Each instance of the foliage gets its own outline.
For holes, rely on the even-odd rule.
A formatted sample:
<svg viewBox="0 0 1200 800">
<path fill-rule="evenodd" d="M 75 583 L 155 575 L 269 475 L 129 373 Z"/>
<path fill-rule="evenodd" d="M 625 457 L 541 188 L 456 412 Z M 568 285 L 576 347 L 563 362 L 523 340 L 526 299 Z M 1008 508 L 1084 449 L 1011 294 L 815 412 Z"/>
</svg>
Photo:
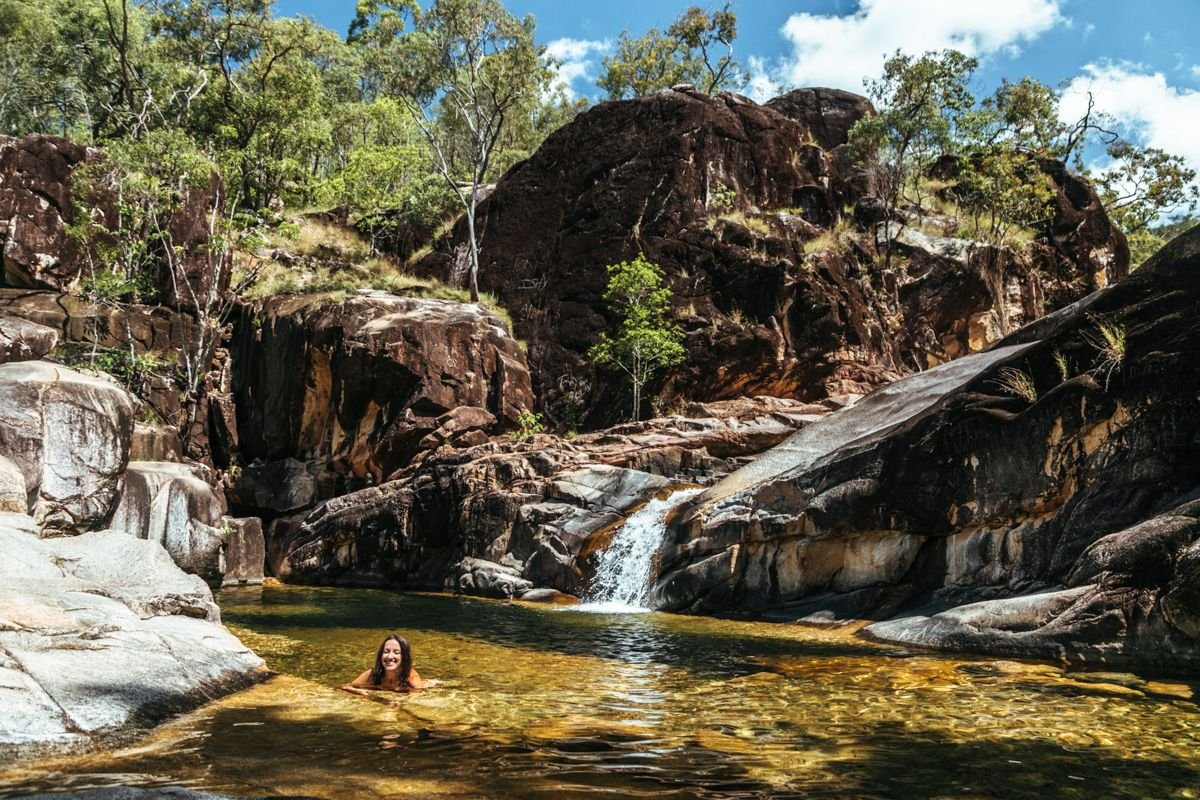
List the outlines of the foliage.
<svg viewBox="0 0 1200 800">
<path fill-rule="evenodd" d="M 666 318 L 670 305 L 670 291 L 662 286 L 664 276 L 660 267 L 639 254 L 634 260 L 607 266 L 608 282 L 603 298 L 607 306 L 620 320 L 615 337 L 602 332 L 596 344 L 589 350 L 589 359 L 602 366 L 618 368 L 627 375 L 633 385 L 633 420 L 639 420 L 643 386 L 659 371 L 681 364 L 685 357 L 683 330 Z"/>
<path fill-rule="evenodd" d="M 953 149 L 954 136 L 964 116 L 975 103 L 966 85 L 978 64 L 976 60 L 956 51 L 946 50 L 940 53 L 928 53 L 916 58 L 897 52 L 886 60 L 882 78 L 865 80 L 868 94 L 880 110 L 859 120 L 850 133 L 851 149 L 867 164 L 884 205 L 889 228 L 885 246 L 887 258 L 890 262 L 893 238 L 900 231 L 894 228 L 898 208 L 911 194 L 919 209 L 921 204 L 921 180 L 937 157 Z"/>
<path fill-rule="evenodd" d="M 53 358 L 65 366 L 99 371 L 110 375 L 135 395 L 142 394 L 148 381 L 154 378 L 164 379 L 172 377 L 177 366 L 170 357 L 153 351 L 138 352 L 131 346 L 127 348 L 113 348 L 75 343 L 61 343 L 53 352 Z"/>
<path fill-rule="evenodd" d="M 536 435 L 544 432 L 545 428 L 540 414 L 524 409 L 518 416 L 516 429 L 510 433 L 511 438 L 518 442 L 527 442 Z"/>
<path fill-rule="evenodd" d="M 1121 367 L 1125 359 L 1127 350 L 1127 337 L 1125 328 L 1118 323 L 1094 318 L 1095 330 L 1085 335 L 1086 340 L 1097 350 L 1098 360 L 1093 370 L 1097 375 L 1103 374 L 1106 389 L 1113 372 Z"/>
<path fill-rule="evenodd" d="M 737 35 L 736 16 L 727 2 L 722 9 L 714 11 L 693 6 L 685 10 L 665 32 L 653 27 L 643 36 L 633 39 L 625 32 L 620 33 L 614 53 L 602 60 L 603 74 L 596 84 L 613 99 L 644 96 L 660 89 L 688 82 L 706 93 L 742 88 L 747 78 L 733 56 L 733 42 Z"/>
<path fill-rule="evenodd" d="M 478 242 L 475 230 L 475 213 L 480 190 L 487 176 L 507 119 L 550 83 L 550 72 L 533 40 L 534 23 L 531 16 L 521 21 L 510 15 L 498 0 L 435 0 L 427 10 L 413 10 L 413 30 L 397 39 L 397 65 L 390 77 L 394 92 L 406 106 L 431 147 L 435 167 L 450 188 L 459 195 L 467 219 L 469 254 L 468 281 L 472 299 L 478 299 Z M 469 156 L 463 162 L 468 169 L 462 190 L 451 154 L 458 140 L 437 123 L 440 117 L 452 116 L 466 133 L 462 142 Z"/>
<path fill-rule="evenodd" d="M 737 195 L 735 190 L 723 182 L 718 180 L 710 192 L 709 205 L 720 210 L 732 210 L 735 206 Z"/>
<path fill-rule="evenodd" d="M 997 379 L 993 382 L 997 387 L 1006 392 L 1022 399 L 1031 404 L 1035 403 L 1038 397 L 1038 393 L 1033 379 L 1027 372 L 1011 367 L 1005 367 L 999 371 Z"/>
</svg>

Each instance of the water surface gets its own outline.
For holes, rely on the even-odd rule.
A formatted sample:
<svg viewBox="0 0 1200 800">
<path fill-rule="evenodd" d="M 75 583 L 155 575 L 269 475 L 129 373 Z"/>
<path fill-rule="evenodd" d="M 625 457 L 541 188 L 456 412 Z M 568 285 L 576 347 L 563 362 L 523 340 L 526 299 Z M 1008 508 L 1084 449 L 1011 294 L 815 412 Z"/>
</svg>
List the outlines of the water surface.
<svg viewBox="0 0 1200 800">
<path fill-rule="evenodd" d="M 661 614 L 605 615 L 523 604 L 361 590 L 267 587 L 223 591 L 219 598 L 226 623 L 280 675 L 261 686 L 227 697 L 157 729 L 137 745 L 119 751 L 33 764 L 0 775 L 0 796 L 107 785 L 182 785 L 240 795 L 305 795 L 328 798 L 470 797 L 837 798 L 1200 798 L 1200 717 L 1190 685 L 1143 681 L 1131 675 L 1068 673 L 1049 665 L 919 654 L 861 642 L 845 632 Z M 379 641 L 392 630 L 409 637 L 421 675 L 444 681 L 438 688 L 404 695 L 381 693 L 369 700 L 333 690 L 369 666 Z"/>
</svg>

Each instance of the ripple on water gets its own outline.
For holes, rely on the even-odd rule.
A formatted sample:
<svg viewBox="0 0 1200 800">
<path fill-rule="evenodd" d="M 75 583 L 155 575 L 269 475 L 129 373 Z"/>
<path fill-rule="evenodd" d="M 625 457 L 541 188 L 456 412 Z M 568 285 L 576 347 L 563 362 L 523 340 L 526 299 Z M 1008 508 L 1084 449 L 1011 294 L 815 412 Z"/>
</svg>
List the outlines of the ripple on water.
<svg viewBox="0 0 1200 800">
<path fill-rule="evenodd" d="M 178 784 L 244 795 L 503 797 L 843 797 L 866 798 L 995 797 L 1017 798 L 1188 797 L 1200 783 L 1200 717 L 1185 684 L 1149 684 L 1131 676 L 1068 673 L 1051 665 L 889 651 L 836 631 L 653 614 L 614 616 L 447 597 L 283 587 L 221 594 L 224 619 L 280 676 L 157 728 L 133 749 L 28 765 L 0 774 L 0 795 L 121 783 L 148 786 Z M 444 681 L 437 689 L 407 694 L 377 693 L 369 701 L 331 689 L 367 667 L 384 632 L 396 629 L 410 639 L 421 674 Z"/>
</svg>

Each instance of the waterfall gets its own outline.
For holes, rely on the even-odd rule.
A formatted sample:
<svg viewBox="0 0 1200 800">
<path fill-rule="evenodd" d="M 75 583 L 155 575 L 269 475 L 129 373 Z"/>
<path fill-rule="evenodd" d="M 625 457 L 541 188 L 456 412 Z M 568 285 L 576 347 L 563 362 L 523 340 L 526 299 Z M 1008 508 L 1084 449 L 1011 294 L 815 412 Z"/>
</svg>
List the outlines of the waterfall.
<svg viewBox="0 0 1200 800">
<path fill-rule="evenodd" d="M 666 518 L 671 511 L 685 501 L 699 493 L 702 489 L 688 489 L 675 492 L 664 499 L 653 499 L 627 519 L 624 525 L 614 536 L 608 548 L 601 553 L 595 575 L 581 605 L 575 606 L 576 610 L 600 613 L 635 613 L 652 610 L 644 605 L 650 588 L 654 558 L 663 543 Z"/>
</svg>

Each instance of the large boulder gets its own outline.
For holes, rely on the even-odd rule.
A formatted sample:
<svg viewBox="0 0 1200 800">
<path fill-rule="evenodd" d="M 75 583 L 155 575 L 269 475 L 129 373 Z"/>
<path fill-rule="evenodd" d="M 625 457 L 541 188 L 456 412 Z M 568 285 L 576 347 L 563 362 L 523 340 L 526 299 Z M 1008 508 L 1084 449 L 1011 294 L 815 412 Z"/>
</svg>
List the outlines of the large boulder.
<svg viewBox="0 0 1200 800">
<path fill-rule="evenodd" d="M 620 374 L 601 375 L 586 355 L 600 333 L 616 322 L 604 312 L 605 267 L 641 254 L 663 267 L 673 301 L 672 315 L 686 331 L 687 362 L 647 388 L 647 395 L 672 400 L 704 401 L 762 394 L 816 401 L 839 394 L 864 393 L 912 370 L 966 351 L 967 327 L 982 328 L 996 301 L 1007 302 L 1008 280 L 994 281 L 990 292 L 954 258 L 886 264 L 868 234 L 859 235 L 840 224 L 847 208 L 869 187 L 845 150 L 848 131 L 871 107 L 865 98 L 825 89 L 797 90 L 763 107 L 735 94 L 707 95 L 683 87 L 632 100 L 598 104 L 549 136 L 536 153 L 507 172 L 476 212 L 481 244 L 479 282 L 513 313 L 516 335 L 528 342 L 535 391 L 552 423 L 593 428 L 614 423 L 625 401 Z M 467 231 L 462 221 L 413 267 L 452 284 L 462 280 Z M 1090 226 L 1111 227 L 1100 208 L 1082 211 Z M 1084 280 L 1063 280 L 1064 298 L 1082 296 Z M 951 285 L 966 272 L 966 286 L 956 292 Z"/>
<path fill-rule="evenodd" d="M 58 334 L 54 329 L 17 317 L 0 313 L 0 363 L 40 359 L 54 349 L 58 341 Z"/>
<path fill-rule="evenodd" d="M 425 438 L 441 429 L 449 436 L 471 427 L 462 413 L 446 417 L 460 407 L 474 407 L 484 412 L 474 416 L 490 435 L 514 425 L 521 412 L 534 404 L 523 350 L 500 319 L 481 305 L 405 297 L 363 290 L 342 301 L 325 296 L 277 297 L 244 312 L 233 348 L 233 388 L 237 403 L 240 457 L 247 464 L 239 502 L 246 507 L 289 510 L 353 487 L 381 481 L 423 449 L 439 446 L 445 437 Z M 300 476 L 302 483 L 281 480 L 284 475 Z"/>
<path fill-rule="evenodd" d="M 1200 494 L 1200 466 L 1193 454 L 1200 437 L 1200 232 L 1178 238 L 1127 279 L 1018 331 L 991 349 L 904 379 L 811 426 L 695 499 L 672 530 L 654 595 L 662 608 L 703 611 L 745 610 L 810 621 L 896 618 L 867 628 L 876 638 L 910 644 L 1129 665 L 1159 671 L 1194 673 L 1200 665 L 1196 499 Z"/>
<path fill-rule="evenodd" d="M 109 742 L 114 735 L 128 735 L 132 727 L 150 724 L 267 677 L 261 660 L 222 627 L 210 590 L 199 578 L 182 573 L 161 546 L 114 531 L 94 531 L 74 537 L 38 540 L 33 520 L 24 515 L 0 515 L 0 706 L 0 761 L 54 751 L 86 749 Z"/>
<path fill-rule="evenodd" d="M 175 462 L 131 461 L 124 475 L 124 490 L 112 516 L 110 526 L 141 539 L 147 539 L 161 545 L 182 569 L 219 586 L 223 578 L 222 555 L 226 534 L 222 527 L 222 504 L 214 489 L 187 464 Z"/>
<path fill-rule="evenodd" d="M 73 533 L 104 526 L 120 495 L 122 476 L 128 462 L 136 400 L 117 383 L 44 362 L 0 363 L 0 454 L 17 464 L 23 474 L 28 508 L 44 533 Z"/>
</svg>

